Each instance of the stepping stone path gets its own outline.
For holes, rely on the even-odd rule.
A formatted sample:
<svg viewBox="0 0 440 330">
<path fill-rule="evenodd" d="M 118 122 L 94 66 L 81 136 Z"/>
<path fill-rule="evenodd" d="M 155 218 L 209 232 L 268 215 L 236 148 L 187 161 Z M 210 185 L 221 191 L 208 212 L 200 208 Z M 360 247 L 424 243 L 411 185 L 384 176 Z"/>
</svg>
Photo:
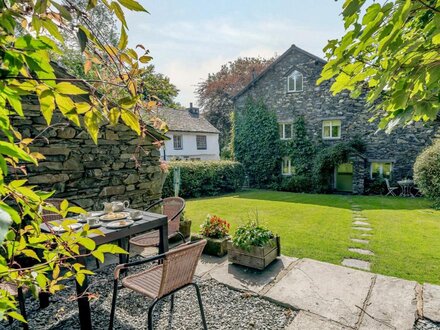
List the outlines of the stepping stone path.
<svg viewBox="0 0 440 330">
<path fill-rule="evenodd" d="M 355 231 L 361 231 L 365 232 L 372 231 L 372 229 L 367 217 L 362 213 L 362 208 L 358 205 L 354 204 L 350 200 L 353 218 L 352 229 Z M 342 260 L 342 265 L 348 267 L 356 268 L 369 271 L 371 267 L 371 265 L 369 261 L 362 260 L 354 258 L 346 258 Z M 366 249 L 351 247 L 347 250 L 352 253 L 356 253 L 360 255 L 366 255 L 371 256 L 375 253 L 371 251 L 365 248 Z M 350 239 L 352 242 L 367 245 L 369 244 L 369 239 L 367 239 L 373 235 L 369 233 L 364 233 L 360 235 L 365 239 L 352 238 Z"/>
</svg>

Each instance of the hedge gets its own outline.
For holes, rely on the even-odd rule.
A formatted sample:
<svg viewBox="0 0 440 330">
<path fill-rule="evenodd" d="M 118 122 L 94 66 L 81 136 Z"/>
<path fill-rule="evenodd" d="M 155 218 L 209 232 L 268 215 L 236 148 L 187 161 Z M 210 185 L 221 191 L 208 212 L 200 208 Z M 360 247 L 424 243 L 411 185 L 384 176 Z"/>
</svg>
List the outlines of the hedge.
<svg viewBox="0 0 440 330">
<path fill-rule="evenodd" d="M 245 174 L 243 165 L 238 162 L 230 161 L 172 161 L 168 163 L 170 172 L 164 184 L 162 197 L 174 196 L 173 181 L 173 169 L 180 166 L 181 183 L 179 195 L 184 198 L 207 196 L 212 196 L 239 190 L 243 186 Z"/>
<path fill-rule="evenodd" d="M 414 180 L 421 192 L 426 196 L 434 201 L 434 207 L 440 210 L 440 139 L 431 146 L 422 151 L 415 161 L 414 168 Z"/>
</svg>

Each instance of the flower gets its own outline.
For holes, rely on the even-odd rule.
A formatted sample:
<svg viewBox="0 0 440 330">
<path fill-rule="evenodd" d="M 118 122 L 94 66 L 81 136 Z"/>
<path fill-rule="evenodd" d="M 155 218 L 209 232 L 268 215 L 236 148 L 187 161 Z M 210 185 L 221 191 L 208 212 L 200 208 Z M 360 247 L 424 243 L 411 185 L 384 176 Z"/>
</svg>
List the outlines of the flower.
<svg viewBox="0 0 440 330">
<path fill-rule="evenodd" d="M 222 238 L 227 236 L 229 232 L 230 224 L 225 220 L 215 215 L 214 216 L 208 215 L 207 216 L 204 222 L 200 227 L 200 234 L 201 234 L 206 237 L 213 238 Z"/>
</svg>

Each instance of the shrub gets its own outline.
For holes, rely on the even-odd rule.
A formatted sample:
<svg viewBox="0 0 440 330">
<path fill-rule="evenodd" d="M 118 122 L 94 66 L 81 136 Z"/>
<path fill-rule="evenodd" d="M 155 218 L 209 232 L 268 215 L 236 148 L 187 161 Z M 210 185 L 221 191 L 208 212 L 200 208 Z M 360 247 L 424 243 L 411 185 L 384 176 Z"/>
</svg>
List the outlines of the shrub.
<svg viewBox="0 0 440 330">
<path fill-rule="evenodd" d="M 244 225 L 238 227 L 232 239 L 233 245 L 244 250 L 249 251 L 252 246 L 257 246 L 261 247 L 264 246 L 270 242 L 275 235 L 268 229 L 259 225 L 257 221 L 251 221 Z"/>
<path fill-rule="evenodd" d="M 262 101 L 255 101 L 249 98 L 244 109 L 235 112 L 233 116 L 232 145 L 234 158 L 243 164 L 249 177 L 249 185 L 257 187 L 267 187 L 280 176 L 281 147 L 276 114 L 268 109 Z"/>
<path fill-rule="evenodd" d="M 290 177 L 283 178 L 280 185 L 279 190 L 293 192 L 309 192 L 313 191 L 314 187 L 313 186 L 313 181 L 312 177 L 304 175 L 294 175 Z"/>
<path fill-rule="evenodd" d="M 213 238 L 223 238 L 227 236 L 229 232 L 230 226 L 230 224 L 225 220 L 224 220 L 217 216 L 212 216 L 208 215 L 205 220 L 200 227 L 200 234 L 206 237 Z"/>
<path fill-rule="evenodd" d="M 436 208 L 440 208 L 440 141 L 436 141 L 433 145 L 427 148 L 423 151 L 418 156 L 414 165 L 414 176 L 415 182 L 422 193 L 426 196 L 435 201 L 434 205 Z"/>
<path fill-rule="evenodd" d="M 163 189 L 163 197 L 174 196 L 173 179 L 173 169 L 180 166 L 181 182 L 179 196 L 186 198 L 193 197 L 212 196 L 224 193 L 233 192 L 239 190 L 243 185 L 245 175 L 243 167 L 240 163 L 231 161 L 173 161 L 168 163 L 169 167 L 170 173 L 166 179 Z"/>
<path fill-rule="evenodd" d="M 371 179 L 367 179 L 365 182 L 365 194 L 373 194 L 382 195 L 387 193 L 387 189 L 385 179 L 381 178 L 377 178 Z"/>
</svg>

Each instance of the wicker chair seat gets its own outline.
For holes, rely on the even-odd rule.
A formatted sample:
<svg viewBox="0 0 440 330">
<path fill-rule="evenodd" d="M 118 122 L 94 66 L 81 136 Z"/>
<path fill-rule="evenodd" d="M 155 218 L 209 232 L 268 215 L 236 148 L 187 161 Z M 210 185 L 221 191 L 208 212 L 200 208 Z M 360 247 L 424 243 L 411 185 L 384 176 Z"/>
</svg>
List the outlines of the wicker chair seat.
<svg viewBox="0 0 440 330">
<path fill-rule="evenodd" d="M 122 285 L 134 291 L 142 294 L 153 299 L 158 297 L 162 279 L 163 265 L 158 265 L 154 267 L 136 274 L 130 275 L 126 277 L 122 281 Z"/>
<path fill-rule="evenodd" d="M 148 233 L 136 236 L 130 239 L 130 244 L 141 247 L 155 247 L 159 245 L 160 239 L 159 232 L 160 231 L 157 230 L 149 232 Z"/>
<path fill-rule="evenodd" d="M 17 285 L 14 284 L 10 282 L 1 282 L 0 285 L 0 289 L 4 290 L 9 293 L 9 294 L 13 296 L 17 296 L 18 294 L 18 290 Z"/>
</svg>

